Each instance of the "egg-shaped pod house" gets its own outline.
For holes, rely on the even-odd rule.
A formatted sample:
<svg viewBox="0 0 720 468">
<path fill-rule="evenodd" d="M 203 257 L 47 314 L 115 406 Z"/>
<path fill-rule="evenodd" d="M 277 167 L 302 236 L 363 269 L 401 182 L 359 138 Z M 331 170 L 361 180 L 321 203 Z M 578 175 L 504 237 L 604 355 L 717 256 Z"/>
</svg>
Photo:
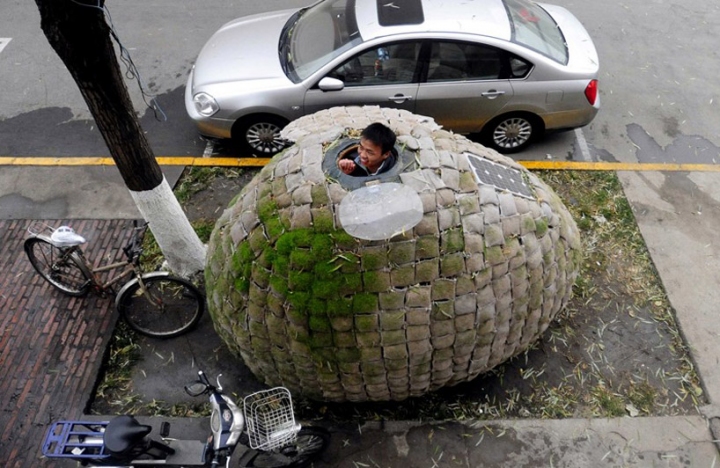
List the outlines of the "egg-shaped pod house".
<svg viewBox="0 0 720 468">
<path fill-rule="evenodd" d="M 400 400 L 469 380 L 529 348 L 568 301 L 581 259 L 579 234 L 573 219 L 556 194 L 534 175 L 515 162 L 464 137 L 441 129 L 432 119 L 397 110 L 374 107 L 348 107 L 325 110 L 290 123 L 283 134 L 295 144 L 272 159 L 238 195 L 217 222 L 210 241 L 206 271 L 208 304 L 217 332 L 233 352 L 240 356 L 258 378 L 270 385 L 283 385 L 310 398 L 331 401 Z M 397 134 L 396 163 L 389 171 L 371 177 L 353 177 L 338 170 L 338 159 L 353 149 L 362 130 L 373 121 L 385 124 Z"/>
</svg>

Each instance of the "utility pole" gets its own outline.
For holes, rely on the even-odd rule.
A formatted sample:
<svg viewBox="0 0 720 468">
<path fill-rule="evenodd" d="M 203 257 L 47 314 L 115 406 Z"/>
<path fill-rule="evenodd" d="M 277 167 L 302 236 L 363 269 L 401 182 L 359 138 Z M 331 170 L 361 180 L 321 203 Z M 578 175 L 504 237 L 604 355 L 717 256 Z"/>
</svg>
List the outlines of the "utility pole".
<svg viewBox="0 0 720 468">
<path fill-rule="evenodd" d="M 111 30 L 105 19 L 104 0 L 35 0 L 40 12 L 42 29 L 51 46 L 62 60 L 75 81 L 139 210 L 149 225 L 172 271 L 183 276 L 189 276 L 203 269 L 206 249 L 197 236 L 162 173 L 136 115 L 127 89 L 125 85 L 110 35 Z"/>
</svg>

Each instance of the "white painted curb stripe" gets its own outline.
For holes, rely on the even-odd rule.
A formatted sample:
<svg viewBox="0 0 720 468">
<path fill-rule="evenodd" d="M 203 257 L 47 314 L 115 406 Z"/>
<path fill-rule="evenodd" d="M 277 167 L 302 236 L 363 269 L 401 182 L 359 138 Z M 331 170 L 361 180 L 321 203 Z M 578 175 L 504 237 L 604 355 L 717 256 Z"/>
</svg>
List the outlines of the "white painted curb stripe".
<svg viewBox="0 0 720 468">
<path fill-rule="evenodd" d="M 587 162 L 592 160 L 591 158 L 588 145 L 585 139 L 582 130 L 579 128 L 577 128 L 574 130 L 580 151 L 580 156 L 579 160 Z"/>
<path fill-rule="evenodd" d="M 0 38 L 0 52 L 7 46 L 12 39 L 13 38 Z"/>
<path fill-rule="evenodd" d="M 207 140 L 205 149 L 203 153 L 203 157 L 205 158 L 209 158 L 213 155 L 214 147 L 214 142 L 210 140 Z"/>
</svg>

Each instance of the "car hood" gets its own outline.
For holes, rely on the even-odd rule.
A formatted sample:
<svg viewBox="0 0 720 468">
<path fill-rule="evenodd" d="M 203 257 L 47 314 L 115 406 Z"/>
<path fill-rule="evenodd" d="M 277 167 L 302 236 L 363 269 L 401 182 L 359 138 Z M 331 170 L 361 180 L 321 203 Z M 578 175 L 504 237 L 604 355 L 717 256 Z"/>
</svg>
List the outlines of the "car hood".
<svg viewBox="0 0 720 468">
<path fill-rule="evenodd" d="M 594 44 L 589 34 L 585 28 L 575 16 L 566 9 L 560 6 L 541 3 L 540 5 L 551 15 L 558 25 L 563 34 L 568 47 L 569 60 L 567 65 L 572 71 L 592 73 L 597 73 L 599 66 L 599 61 L 597 52 Z"/>
<path fill-rule="evenodd" d="M 294 9 L 255 15 L 239 18 L 224 25 L 210 38 L 201 51 L 195 63 L 193 79 L 193 92 L 197 92 L 199 87 L 243 81 L 271 80 L 280 79 L 288 80 L 281 67 L 278 51 L 279 36 L 283 27 L 292 14 L 298 10 Z"/>
</svg>

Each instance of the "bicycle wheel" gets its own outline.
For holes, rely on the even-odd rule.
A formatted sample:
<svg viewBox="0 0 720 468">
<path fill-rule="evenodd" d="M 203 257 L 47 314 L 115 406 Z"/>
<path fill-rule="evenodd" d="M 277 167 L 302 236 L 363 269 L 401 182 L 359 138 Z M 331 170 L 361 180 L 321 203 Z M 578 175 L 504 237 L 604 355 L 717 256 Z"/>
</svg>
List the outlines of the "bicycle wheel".
<svg viewBox="0 0 720 468">
<path fill-rule="evenodd" d="M 79 297 L 88 294 L 90 281 L 76 256 L 67 249 L 60 248 L 41 238 L 31 237 L 24 242 L 24 249 L 33 268 L 47 281 L 54 287 L 67 295 Z"/>
<path fill-rule="evenodd" d="M 325 429 L 317 427 L 303 427 L 299 432 L 294 443 L 280 449 L 270 452 L 258 452 L 249 460 L 245 461 L 245 465 L 249 468 L 279 468 L 283 467 L 298 468 L 306 467 L 318 456 L 324 451 L 329 443 L 330 435 Z"/>
<path fill-rule="evenodd" d="M 191 330 L 198 322 L 204 309 L 204 295 L 191 283 L 182 279 L 165 275 L 155 275 L 151 273 L 142 277 L 143 289 L 139 281 L 135 280 L 124 287 L 120 292 L 116 302 L 118 311 L 131 328 L 144 335 L 163 338 L 176 337 Z"/>
</svg>

